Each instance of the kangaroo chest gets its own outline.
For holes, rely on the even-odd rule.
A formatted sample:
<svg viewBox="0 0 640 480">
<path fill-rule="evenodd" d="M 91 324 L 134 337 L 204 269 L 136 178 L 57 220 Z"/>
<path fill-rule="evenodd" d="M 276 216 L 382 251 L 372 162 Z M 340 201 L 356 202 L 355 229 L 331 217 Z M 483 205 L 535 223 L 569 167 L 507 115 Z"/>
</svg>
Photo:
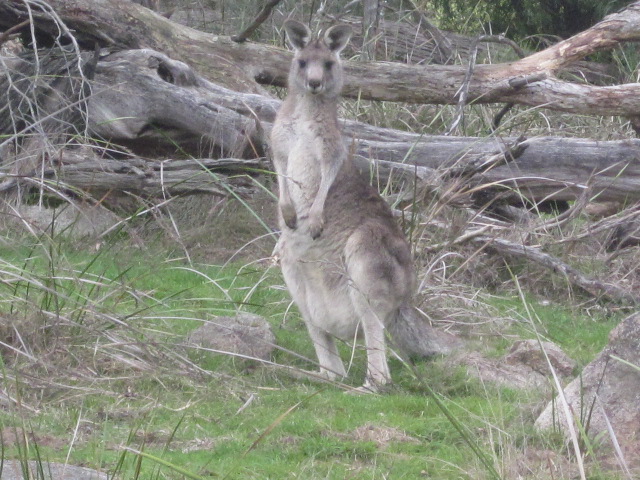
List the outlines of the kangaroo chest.
<svg viewBox="0 0 640 480">
<path fill-rule="evenodd" d="M 304 121 L 296 125 L 294 138 L 289 151 L 287 166 L 287 176 L 290 181 L 290 189 L 294 202 L 310 203 L 314 198 L 321 180 L 321 164 L 327 151 L 326 140 L 319 129 L 320 126 L 308 121 Z"/>
<path fill-rule="evenodd" d="M 341 138 L 332 124 L 327 124 L 322 117 L 322 115 L 314 118 L 293 118 L 277 129 L 274 136 L 278 145 L 274 148 L 281 149 L 281 155 L 276 156 L 286 160 L 276 167 L 280 173 L 286 176 L 290 194 L 296 208 L 303 210 L 310 207 L 317 192 L 322 176 L 323 165 L 338 161 L 336 157 L 345 153 Z"/>
</svg>

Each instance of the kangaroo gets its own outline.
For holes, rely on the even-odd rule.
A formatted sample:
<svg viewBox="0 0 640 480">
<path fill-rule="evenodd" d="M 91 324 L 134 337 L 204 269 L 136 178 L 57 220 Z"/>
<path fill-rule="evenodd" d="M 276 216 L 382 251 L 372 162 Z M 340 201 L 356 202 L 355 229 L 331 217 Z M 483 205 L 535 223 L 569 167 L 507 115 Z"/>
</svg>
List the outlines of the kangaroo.
<svg viewBox="0 0 640 480">
<path fill-rule="evenodd" d="M 288 82 L 289 93 L 278 114 L 272 135 L 272 151 L 278 172 L 279 208 L 286 226 L 294 230 L 297 226 L 298 212 L 307 216 L 306 226 L 313 240 L 321 234 L 324 224 L 323 209 L 329 190 L 346 156 L 346 150 L 343 144 L 338 124 L 337 109 L 343 81 L 339 53 L 346 45 L 351 35 L 351 27 L 344 25 L 337 25 L 327 30 L 323 39 L 310 42 L 311 34 L 306 25 L 289 20 L 284 25 L 288 40 L 296 52 L 290 71 Z"/>
<path fill-rule="evenodd" d="M 278 212 L 281 234 L 277 249 L 285 282 L 305 322 L 317 355 L 321 374 L 331 379 L 347 375 L 333 338 L 351 340 L 363 335 L 367 353 L 367 374 L 361 391 L 374 392 L 391 381 L 386 355 L 385 330 L 389 329 L 393 337 L 411 354 L 429 355 L 442 352 L 441 345 L 434 345 L 427 328 L 420 328 L 417 313 L 411 305 L 415 281 L 410 247 L 385 201 L 355 167 L 345 147 L 339 127 L 337 109 L 343 82 L 343 71 L 339 55 L 350 39 L 352 29 L 345 25 L 337 25 L 328 29 L 321 38 L 313 39 L 306 25 L 288 19 L 283 25 L 288 41 L 295 51 L 288 79 L 288 94 L 277 115 L 271 134 L 271 147 L 279 188 Z"/>
</svg>

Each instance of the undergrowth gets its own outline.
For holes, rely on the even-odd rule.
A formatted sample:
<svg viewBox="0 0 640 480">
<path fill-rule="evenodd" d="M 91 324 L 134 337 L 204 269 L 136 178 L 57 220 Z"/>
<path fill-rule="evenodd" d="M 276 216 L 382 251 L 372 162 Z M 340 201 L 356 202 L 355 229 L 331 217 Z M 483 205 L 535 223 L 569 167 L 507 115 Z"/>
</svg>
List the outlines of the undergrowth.
<svg viewBox="0 0 640 480">
<path fill-rule="evenodd" d="M 202 351 L 187 343 L 186 335 L 203 322 L 241 311 L 257 313 L 267 318 L 276 335 L 278 348 L 271 358 L 275 364 L 312 370 L 314 354 L 308 335 L 285 290 L 277 267 L 242 261 L 221 265 L 189 263 L 183 258 L 163 258 L 156 239 L 139 246 L 119 236 L 97 249 L 81 249 L 63 237 L 36 239 L 13 234 L 0 246 L 2 303 L 4 409 L 0 416 L 4 457 L 87 465 L 105 470 L 117 478 L 293 478 L 294 472 L 307 478 L 495 478 L 470 447 L 478 448 L 497 475 L 505 479 L 527 452 L 557 447 L 557 441 L 530 430 L 529 404 L 542 405 L 548 398 L 544 395 L 485 384 L 444 359 L 421 361 L 411 368 L 396 359 L 390 362 L 396 384 L 385 396 L 346 395 L 343 389 L 358 385 L 363 374 L 364 352 L 341 344 L 343 357 L 354 356 L 347 385 L 321 385 L 292 376 L 284 368 Z M 601 349 L 617 316 L 594 317 L 562 303 L 548 304 L 534 297 L 526 300 L 535 317 L 528 318 L 522 303 L 511 297 L 476 289 L 474 305 L 434 289 L 430 295 L 441 295 L 433 311 L 456 312 L 450 327 L 482 339 L 478 346 L 499 357 L 515 338 L 531 338 L 535 329 L 558 344 L 583 365 Z M 449 417 L 462 425 L 462 434 Z"/>
</svg>

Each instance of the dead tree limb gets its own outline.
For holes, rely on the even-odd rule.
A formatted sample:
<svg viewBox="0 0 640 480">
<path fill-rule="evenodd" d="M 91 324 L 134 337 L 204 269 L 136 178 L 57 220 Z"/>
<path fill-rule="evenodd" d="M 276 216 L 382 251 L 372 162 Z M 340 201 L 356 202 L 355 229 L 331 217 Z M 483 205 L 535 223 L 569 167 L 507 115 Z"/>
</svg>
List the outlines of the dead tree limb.
<svg viewBox="0 0 640 480">
<path fill-rule="evenodd" d="M 221 196 L 228 196 L 231 191 L 240 195 L 245 195 L 253 191 L 254 186 L 248 175 L 253 171 L 264 171 L 269 165 L 264 158 L 249 160 L 234 159 L 162 160 L 151 160 L 134 157 L 122 159 L 104 159 L 86 152 L 65 151 L 55 166 L 36 173 L 45 181 L 62 189 L 80 189 L 99 197 L 106 192 L 126 192 L 139 196 L 151 198 L 162 198 L 167 196 L 201 194 L 206 193 Z"/>
<path fill-rule="evenodd" d="M 367 61 L 376 61 L 376 49 L 378 38 L 378 28 L 380 16 L 380 10 L 381 6 L 379 0 L 363 0 L 363 11 L 362 34 L 363 42 L 361 54 L 363 59 Z"/>
<path fill-rule="evenodd" d="M 87 105 L 88 130 L 92 135 L 125 145 L 144 156 L 150 147 L 155 154 L 161 147 L 168 158 L 175 157 L 176 146 L 196 157 L 219 156 L 252 159 L 263 155 L 262 138 L 268 134 L 280 102 L 270 97 L 235 92 L 205 80 L 184 63 L 171 60 L 161 53 L 146 49 L 123 51 L 100 56 Z M 576 200 L 588 189 L 599 199 L 624 202 L 640 200 L 640 140 L 600 142 L 586 139 L 545 137 L 528 139 L 522 144 L 527 147 L 518 158 L 484 171 L 473 170 L 475 185 L 484 185 L 489 188 L 517 189 L 526 198 L 536 203 L 544 199 Z M 436 170 L 482 165 L 490 156 L 504 153 L 504 145 L 516 144 L 516 139 L 431 136 L 375 127 L 359 122 L 343 121 L 344 143 L 355 153 L 364 168 L 369 168 L 371 162 L 389 162 Z M 26 68 L 10 84 L 29 88 L 29 83 L 19 80 L 30 76 L 29 64 L 18 63 Z M 15 135 L 13 122 L 0 116 L 0 134 Z M 16 92 L 16 113 L 22 96 L 12 89 L 12 94 L 0 100 L 9 101 Z M 63 110 L 44 97 L 48 111 Z M 50 150 L 45 157 L 55 159 L 59 153 Z M 9 174 L 5 164 L 0 171 L 0 176 Z M 31 165 L 21 173 L 38 170 Z M 61 107 L 77 102 L 67 99 Z M 71 136 L 85 129 L 76 127 Z M 52 73 L 45 78 L 63 78 Z M 64 66 L 78 62 L 66 60 Z M 0 90 L 4 89 L 0 74 Z M 86 58 L 95 58 L 87 52 Z"/>
<path fill-rule="evenodd" d="M 409 0 L 409 4 L 411 7 L 412 15 L 420 27 L 426 31 L 433 39 L 436 45 L 436 50 L 439 55 L 437 63 L 446 64 L 452 60 L 453 56 L 453 49 L 451 43 L 448 39 L 422 12 L 417 6 L 413 0 Z"/>
<path fill-rule="evenodd" d="M 572 284 L 580 288 L 595 298 L 603 297 L 618 302 L 630 303 L 635 305 L 640 304 L 640 296 L 625 290 L 612 283 L 608 283 L 588 277 L 578 270 L 558 258 L 543 252 L 538 248 L 516 243 L 500 238 L 490 237 L 486 236 L 472 236 L 468 239 L 473 243 L 493 251 L 501 255 L 511 256 L 524 259 L 549 269 L 563 276 Z"/>
<path fill-rule="evenodd" d="M 264 94 L 258 83 L 285 86 L 291 54 L 279 48 L 247 42 L 239 44 L 224 36 L 211 35 L 179 25 L 140 6 L 124 0 L 86 0 L 80 8 L 77 2 L 69 0 L 50 0 L 48 4 L 75 34 L 80 44 L 92 50 L 96 42 L 103 46 L 126 48 L 152 48 L 163 52 L 173 59 L 187 60 L 198 71 L 214 82 L 238 90 Z M 584 114 L 635 116 L 640 109 L 640 84 L 634 83 L 616 86 L 600 87 L 561 81 L 552 76 L 558 70 L 594 52 L 611 48 L 622 42 L 640 40 L 640 2 L 635 2 L 623 11 L 610 15 L 590 29 L 545 50 L 513 63 L 476 66 L 468 91 L 468 103 L 513 103 Z M 466 67 L 447 65 L 408 65 L 380 62 L 368 63 L 346 62 L 345 95 L 365 99 L 440 104 L 455 104 L 457 92 L 464 79 Z M 27 3 L 22 0 L 3 0 L 0 4 L 0 28 L 8 28 L 28 18 Z M 34 3 L 31 8 L 37 31 L 56 36 L 58 31 L 51 17 Z M 544 80 L 513 87 L 513 78 L 530 78 L 536 74 L 543 74 Z"/>
<path fill-rule="evenodd" d="M 279 4 L 281 0 L 269 0 L 264 6 L 254 21 L 244 30 L 240 34 L 231 36 L 231 40 L 235 42 L 240 43 L 247 41 L 256 30 L 268 19 L 271 12 L 273 8 Z"/>
</svg>

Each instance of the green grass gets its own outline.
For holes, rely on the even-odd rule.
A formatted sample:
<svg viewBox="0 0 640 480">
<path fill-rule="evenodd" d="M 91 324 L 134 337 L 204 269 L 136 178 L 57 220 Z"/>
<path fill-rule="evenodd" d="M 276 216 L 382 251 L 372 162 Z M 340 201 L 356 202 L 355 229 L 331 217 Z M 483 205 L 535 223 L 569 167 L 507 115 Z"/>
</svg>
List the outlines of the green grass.
<svg viewBox="0 0 640 480">
<path fill-rule="evenodd" d="M 533 393 L 480 384 L 461 369 L 447 366 L 446 360 L 419 361 L 412 370 L 395 359 L 390 362 L 396 385 L 381 396 L 354 396 L 333 385 L 325 386 L 292 378 L 282 371 L 260 368 L 247 361 L 200 352 L 186 352 L 189 361 L 210 373 L 196 371 L 176 356 L 182 336 L 208 319 L 242 310 L 265 316 L 271 323 L 282 351 L 275 351 L 273 361 L 312 370 L 313 349 L 296 310 L 291 308 L 278 268 L 238 263 L 223 266 L 190 264 L 183 259 L 161 258 L 153 247 L 141 249 L 119 240 L 99 251 L 75 248 L 68 243 L 54 241 L 25 246 L 24 239 L 13 239 L 0 247 L 3 278 L 17 281 L 1 283 L 0 316 L 12 316 L 34 361 L 4 350 L 3 387 L 32 411 L 27 411 L 12 403 L 0 412 L 5 457 L 63 461 L 105 469 L 120 478 L 186 478 L 178 469 L 190 471 L 194 478 L 354 478 L 359 479 L 408 478 L 468 479 L 493 478 L 467 443 L 475 444 L 499 473 L 505 469 L 523 437 L 530 444 L 550 445 L 543 434 L 532 433 L 525 411 Z M 501 296 L 486 297 L 502 315 L 514 318 L 508 333 L 530 339 L 536 331 L 555 342 L 583 366 L 602 348 L 616 318 L 594 318 L 569 307 L 528 302 L 529 317 L 520 299 Z M 114 348 L 105 338 L 113 334 L 147 345 L 152 351 L 144 355 Z M 364 353 L 357 348 L 347 384 L 358 386 L 364 374 Z M 27 445 L 6 438 L 12 430 L 29 432 Z M 504 352 L 511 342 L 497 340 L 489 344 L 496 356 Z M 442 404 L 467 433 L 464 439 L 442 410 Z M 42 325 L 42 321 L 57 330 L 46 334 L 27 325 Z M 340 345 L 344 359 L 352 354 L 350 345 Z M 67 320 L 56 324 L 56 315 Z"/>
<path fill-rule="evenodd" d="M 567 355 L 573 359 L 582 367 L 592 360 L 595 352 L 599 352 L 606 346 L 609 332 L 618 324 L 620 319 L 619 315 L 608 314 L 604 311 L 600 311 L 595 314 L 565 305 L 553 304 L 527 299 L 528 313 L 523 310 L 522 300 L 518 298 L 496 298 L 493 304 L 502 315 L 514 317 L 518 322 L 511 327 L 511 332 L 523 338 L 537 338 L 537 335 L 560 346 Z M 510 346 L 511 342 L 498 342 L 504 347 Z M 504 349 L 497 348 L 499 353 L 505 353 Z"/>
</svg>

